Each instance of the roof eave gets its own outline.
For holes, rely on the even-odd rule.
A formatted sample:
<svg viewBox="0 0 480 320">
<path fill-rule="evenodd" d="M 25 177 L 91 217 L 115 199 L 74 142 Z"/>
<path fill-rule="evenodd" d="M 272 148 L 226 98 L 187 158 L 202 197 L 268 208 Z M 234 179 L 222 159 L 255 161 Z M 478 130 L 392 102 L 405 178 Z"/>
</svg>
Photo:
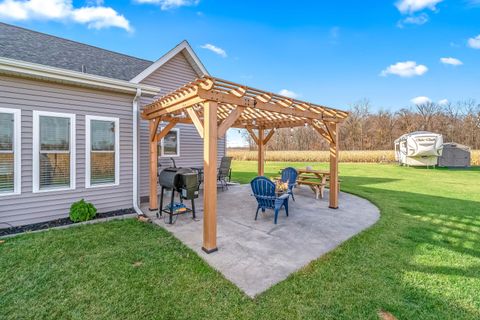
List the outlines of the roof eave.
<svg viewBox="0 0 480 320">
<path fill-rule="evenodd" d="M 155 96 L 160 92 L 160 88 L 126 81 L 69 70 L 32 63 L 8 58 L 0 57 L 0 74 L 6 74 L 57 82 L 86 87 L 110 91 L 135 94 L 139 88 L 144 96 Z"/>
</svg>

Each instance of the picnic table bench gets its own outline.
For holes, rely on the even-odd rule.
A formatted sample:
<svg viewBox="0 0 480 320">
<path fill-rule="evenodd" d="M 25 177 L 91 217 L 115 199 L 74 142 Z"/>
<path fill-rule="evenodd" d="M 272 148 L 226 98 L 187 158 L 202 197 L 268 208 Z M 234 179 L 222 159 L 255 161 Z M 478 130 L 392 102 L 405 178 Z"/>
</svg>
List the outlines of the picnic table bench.
<svg viewBox="0 0 480 320">
<path fill-rule="evenodd" d="M 317 200 L 320 196 L 320 198 L 324 199 L 324 193 L 326 185 L 327 187 L 327 182 L 330 178 L 330 172 L 328 171 L 317 170 L 304 168 L 296 169 L 298 173 L 297 184 L 300 185 L 306 185 L 310 187 L 315 194 Z M 339 182 L 340 184 L 340 179 Z"/>
<path fill-rule="evenodd" d="M 330 173 L 326 171 L 317 170 L 302 168 L 304 169 L 297 169 L 298 174 L 297 183 L 299 185 L 306 185 L 310 187 L 315 194 L 317 200 L 319 198 L 322 198 L 323 200 L 325 187 L 327 184 L 327 178 L 329 177 Z"/>
<path fill-rule="evenodd" d="M 306 185 L 310 187 L 315 194 L 317 200 L 319 198 L 324 199 L 324 192 L 330 178 L 330 172 L 328 171 L 317 170 L 304 168 L 296 169 L 298 174 L 296 182 L 297 185 Z M 276 177 L 273 179 L 280 179 L 280 177 Z M 339 189 L 341 180 L 339 180 Z"/>
</svg>

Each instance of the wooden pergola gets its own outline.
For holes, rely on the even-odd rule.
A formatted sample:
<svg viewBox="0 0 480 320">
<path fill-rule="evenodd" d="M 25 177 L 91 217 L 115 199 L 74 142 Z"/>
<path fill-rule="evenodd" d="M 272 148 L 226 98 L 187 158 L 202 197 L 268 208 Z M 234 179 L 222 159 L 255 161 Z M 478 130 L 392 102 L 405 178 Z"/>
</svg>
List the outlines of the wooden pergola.
<svg viewBox="0 0 480 320">
<path fill-rule="evenodd" d="M 216 222 L 217 202 L 217 140 L 224 136 L 229 128 L 245 128 L 258 146 L 258 175 L 264 175 L 265 147 L 277 128 L 289 128 L 307 125 L 312 127 L 320 136 L 327 140 L 330 146 L 330 185 L 329 208 L 338 208 L 338 134 L 339 124 L 348 116 L 347 112 L 290 98 L 245 86 L 213 77 L 206 76 L 189 83 L 162 97 L 144 108 L 142 118 L 150 122 L 150 209 L 158 208 L 157 187 L 157 178 L 158 142 L 178 123 L 186 123 L 193 124 L 204 141 L 204 195 L 203 250 L 209 253 L 217 250 L 217 226 Z M 165 128 L 158 132 L 160 122 L 166 122 Z"/>
</svg>

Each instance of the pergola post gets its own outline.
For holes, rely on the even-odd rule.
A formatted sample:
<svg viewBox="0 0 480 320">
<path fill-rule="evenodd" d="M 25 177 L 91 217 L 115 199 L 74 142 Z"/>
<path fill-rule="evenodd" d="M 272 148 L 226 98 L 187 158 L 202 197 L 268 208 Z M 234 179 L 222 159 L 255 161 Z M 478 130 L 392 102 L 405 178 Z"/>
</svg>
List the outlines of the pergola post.
<svg viewBox="0 0 480 320">
<path fill-rule="evenodd" d="M 152 212 L 158 208 L 158 198 L 157 194 L 158 188 L 157 184 L 158 168 L 158 141 L 156 133 L 158 127 L 159 119 L 154 119 L 149 121 L 150 133 L 150 185 L 149 204 L 149 208 Z"/>
<path fill-rule="evenodd" d="M 258 176 L 263 176 L 264 174 L 264 166 L 265 148 L 264 133 L 264 129 L 261 127 L 259 127 L 258 132 L 258 145 L 257 143 L 258 149 L 258 158 L 257 156 L 258 164 Z"/>
<path fill-rule="evenodd" d="M 327 128 L 331 136 L 330 147 L 330 180 L 329 193 L 330 191 L 329 200 L 329 208 L 336 209 L 338 208 L 338 198 L 339 194 L 338 179 L 338 157 L 339 153 L 338 142 L 338 124 L 334 122 L 329 122 L 331 123 L 326 123 Z"/>
<path fill-rule="evenodd" d="M 203 229 L 203 251 L 210 253 L 218 250 L 216 241 L 217 239 L 217 102 L 211 101 L 207 101 L 203 103 L 204 111 L 204 150 L 204 206 Z"/>
</svg>

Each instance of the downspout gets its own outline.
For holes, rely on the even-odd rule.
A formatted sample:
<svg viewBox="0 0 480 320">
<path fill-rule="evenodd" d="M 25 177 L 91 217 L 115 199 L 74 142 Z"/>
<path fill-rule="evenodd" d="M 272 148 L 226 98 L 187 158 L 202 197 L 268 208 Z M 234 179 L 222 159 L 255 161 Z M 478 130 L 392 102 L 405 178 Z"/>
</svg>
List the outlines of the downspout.
<svg viewBox="0 0 480 320">
<path fill-rule="evenodd" d="M 135 211 L 138 215 L 144 215 L 138 205 L 138 116 L 139 110 L 138 105 L 138 101 L 141 96 L 142 92 L 140 88 L 137 88 L 135 96 L 132 103 L 133 115 L 133 175 L 133 207 Z"/>
</svg>

